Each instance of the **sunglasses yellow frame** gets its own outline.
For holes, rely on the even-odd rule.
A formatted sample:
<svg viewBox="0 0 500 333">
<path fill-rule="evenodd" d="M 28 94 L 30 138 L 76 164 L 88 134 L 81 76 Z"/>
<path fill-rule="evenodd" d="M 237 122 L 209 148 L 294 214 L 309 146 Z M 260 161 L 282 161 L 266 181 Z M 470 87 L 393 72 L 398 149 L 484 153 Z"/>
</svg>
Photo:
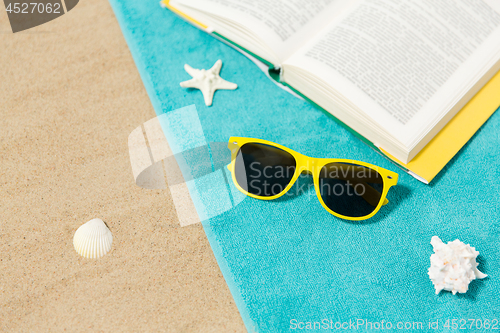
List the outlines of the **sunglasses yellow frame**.
<svg viewBox="0 0 500 333">
<path fill-rule="evenodd" d="M 391 187 L 397 184 L 398 178 L 398 174 L 389 170 L 367 163 L 359 161 L 347 159 L 319 158 L 315 158 L 306 156 L 276 143 L 269 141 L 260 139 L 240 137 L 230 137 L 228 147 L 231 151 L 231 162 L 228 166 L 229 171 L 231 172 L 234 185 L 243 193 L 253 198 L 264 200 L 274 200 L 284 195 L 294 184 L 300 175 L 304 172 L 310 173 L 313 177 L 316 194 L 321 204 L 328 212 L 337 217 L 349 220 L 364 220 L 372 217 L 379 211 L 381 207 L 389 202 L 386 198 L 387 193 Z M 342 215 L 333 211 L 324 203 L 320 193 L 319 178 L 322 168 L 329 163 L 346 163 L 358 165 L 375 170 L 382 177 L 383 183 L 383 190 L 377 206 L 369 215 L 358 217 L 353 217 Z M 241 187 L 236 180 L 235 171 L 235 163 L 237 155 L 241 147 L 248 143 L 254 143 L 263 144 L 281 149 L 292 155 L 296 161 L 296 165 L 295 172 L 290 182 L 283 191 L 276 195 L 272 196 L 259 196 L 248 192 Z"/>
</svg>

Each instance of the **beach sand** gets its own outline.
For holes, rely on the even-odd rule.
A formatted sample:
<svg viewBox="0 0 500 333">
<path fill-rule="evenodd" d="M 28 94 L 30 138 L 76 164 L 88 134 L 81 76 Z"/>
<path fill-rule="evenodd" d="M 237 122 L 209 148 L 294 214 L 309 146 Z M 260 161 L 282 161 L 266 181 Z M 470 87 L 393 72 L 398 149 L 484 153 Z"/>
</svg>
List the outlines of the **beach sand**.
<svg viewBox="0 0 500 333">
<path fill-rule="evenodd" d="M 127 141 L 130 132 L 155 114 L 111 7 L 106 0 L 86 0 L 81 2 L 72 11 L 50 22 L 23 32 L 12 34 L 3 5 L 0 14 L 0 285 L 0 330 L 8 332 L 102 331 L 237 332 L 245 331 L 242 320 L 220 271 L 201 224 L 180 228 L 168 190 L 144 190 L 135 185 L 130 164 Z M 73 234 L 80 225 L 95 217 L 104 219 L 114 236 L 112 251 L 99 260 L 84 259 L 77 254 L 72 245 Z"/>
</svg>

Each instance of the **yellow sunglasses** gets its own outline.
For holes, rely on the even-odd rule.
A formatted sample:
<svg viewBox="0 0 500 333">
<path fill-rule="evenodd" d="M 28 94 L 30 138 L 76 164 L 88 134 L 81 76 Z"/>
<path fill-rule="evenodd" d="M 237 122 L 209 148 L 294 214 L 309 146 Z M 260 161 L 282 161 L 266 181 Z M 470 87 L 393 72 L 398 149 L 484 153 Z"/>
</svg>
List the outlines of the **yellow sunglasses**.
<svg viewBox="0 0 500 333">
<path fill-rule="evenodd" d="M 396 185 L 398 180 L 398 174 L 389 170 L 368 163 L 346 159 L 313 158 L 301 154 L 281 145 L 266 140 L 238 137 L 230 137 L 228 147 L 231 151 L 231 162 L 228 168 L 232 174 L 232 178 L 235 185 L 241 192 L 253 198 L 264 200 L 271 200 L 279 198 L 288 192 L 300 175 L 305 172 L 312 175 L 317 196 L 323 207 L 332 214 L 340 218 L 351 220 L 362 220 L 370 218 L 378 212 L 381 207 L 389 202 L 386 197 L 390 187 Z"/>
</svg>

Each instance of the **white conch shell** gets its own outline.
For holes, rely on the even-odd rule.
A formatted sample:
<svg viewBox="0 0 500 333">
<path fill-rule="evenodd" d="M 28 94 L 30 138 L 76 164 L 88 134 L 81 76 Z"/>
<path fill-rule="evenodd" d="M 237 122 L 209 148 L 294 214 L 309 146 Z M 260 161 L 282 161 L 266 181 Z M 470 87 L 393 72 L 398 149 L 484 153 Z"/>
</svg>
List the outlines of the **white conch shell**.
<svg viewBox="0 0 500 333">
<path fill-rule="evenodd" d="M 435 287 L 437 295 L 442 289 L 450 291 L 455 295 L 457 291 L 460 293 L 466 293 L 470 282 L 476 278 L 481 279 L 487 276 L 477 269 L 478 264 L 475 259 L 480 253 L 473 247 L 458 240 L 444 244 L 438 236 L 432 236 L 431 243 L 435 253 L 431 255 L 430 259 L 431 263 L 428 274 Z"/>
<path fill-rule="evenodd" d="M 73 244 L 77 253 L 86 258 L 100 258 L 110 251 L 113 239 L 111 231 L 101 219 L 96 218 L 89 221 L 78 228 L 74 235 Z"/>
</svg>

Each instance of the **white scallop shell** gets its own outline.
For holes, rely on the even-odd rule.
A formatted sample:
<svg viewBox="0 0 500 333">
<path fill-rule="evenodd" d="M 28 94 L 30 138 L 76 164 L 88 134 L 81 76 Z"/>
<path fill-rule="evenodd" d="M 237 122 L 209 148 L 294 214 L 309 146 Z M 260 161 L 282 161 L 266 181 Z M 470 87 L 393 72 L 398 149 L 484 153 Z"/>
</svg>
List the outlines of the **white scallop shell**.
<svg viewBox="0 0 500 333">
<path fill-rule="evenodd" d="M 74 247 L 78 254 L 86 258 L 100 258 L 110 251 L 113 239 L 111 231 L 101 219 L 95 218 L 80 226 L 75 233 L 73 241 Z"/>
</svg>

